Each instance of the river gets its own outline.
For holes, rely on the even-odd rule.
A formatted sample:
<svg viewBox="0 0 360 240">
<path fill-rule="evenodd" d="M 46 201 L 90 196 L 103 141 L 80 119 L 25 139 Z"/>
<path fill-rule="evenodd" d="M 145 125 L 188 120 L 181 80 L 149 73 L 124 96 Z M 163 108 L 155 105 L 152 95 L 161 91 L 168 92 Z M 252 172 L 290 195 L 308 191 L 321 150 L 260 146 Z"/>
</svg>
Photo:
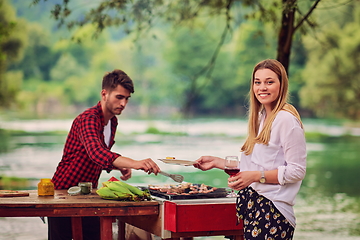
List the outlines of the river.
<svg viewBox="0 0 360 240">
<path fill-rule="evenodd" d="M 360 161 L 356 160 L 360 153 L 360 129 L 328 124 L 311 120 L 304 120 L 307 135 L 308 163 L 307 174 L 300 191 L 295 208 L 297 220 L 297 225 L 294 240 L 311 239 L 317 240 L 328 239 L 360 239 L 360 202 L 360 194 L 357 177 L 360 172 Z M 146 120 L 131 120 L 119 118 L 119 124 L 116 143 L 112 150 L 135 159 L 142 159 L 150 157 L 154 160 L 168 156 L 174 156 L 180 159 L 189 159 L 194 160 L 203 155 L 213 155 L 223 157 L 227 155 L 237 155 L 247 133 L 245 120 L 213 119 L 199 119 L 186 121 Z M 0 175 L 30 178 L 30 189 L 35 189 L 37 181 L 41 178 L 51 177 L 61 157 L 63 145 L 72 120 L 25 120 L 23 121 L 0 121 L 0 128 L 30 132 L 26 134 L 19 134 L 3 137 L 2 144 L 3 151 L 0 155 Z M 0 218 L 0 239 L 14 239 L 18 240 L 47 239 L 47 226 L 38 218 Z M 172 173 L 183 174 L 186 182 L 202 183 L 219 187 L 226 187 L 226 174 L 219 170 L 211 170 L 207 172 L 202 172 L 192 167 L 165 164 L 157 161 L 162 170 Z M 132 184 L 141 184 L 174 183 L 171 179 L 161 176 L 148 175 L 140 171 L 133 171 L 133 176 L 128 182 Z M 114 171 L 109 174 L 103 172 L 100 182 L 104 181 L 112 176 L 119 177 L 119 173 Z M 211 237 L 215 239 L 224 237 Z"/>
</svg>

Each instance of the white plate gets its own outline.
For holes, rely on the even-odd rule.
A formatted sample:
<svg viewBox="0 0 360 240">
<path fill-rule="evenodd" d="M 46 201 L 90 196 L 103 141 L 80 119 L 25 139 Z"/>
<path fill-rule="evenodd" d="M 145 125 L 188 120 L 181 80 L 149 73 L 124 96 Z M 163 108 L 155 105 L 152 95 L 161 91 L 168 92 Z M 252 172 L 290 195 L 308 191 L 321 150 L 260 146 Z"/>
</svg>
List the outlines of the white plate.
<svg viewBox="0 0 360 240">
<path fill-rule="evenodd" d="M 157 159 L 165 163 L 169 164 L 173 164 L 187 166 L 191 166 L 197 162 L 188 160 L 173 159 Z"/>
</svg>

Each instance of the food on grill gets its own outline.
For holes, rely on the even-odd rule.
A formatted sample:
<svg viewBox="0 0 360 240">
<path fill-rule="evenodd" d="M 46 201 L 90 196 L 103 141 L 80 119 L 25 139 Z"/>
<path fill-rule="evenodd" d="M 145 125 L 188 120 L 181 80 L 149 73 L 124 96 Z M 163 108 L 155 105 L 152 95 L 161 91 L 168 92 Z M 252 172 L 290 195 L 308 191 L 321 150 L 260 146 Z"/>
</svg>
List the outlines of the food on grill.
<svg viewBox="0 0 360 240">
<path fill-rule="evenodd" d="M 121 181 L 107 181 L 102 183 L 103 187 L 102 187 L 95 192 L 102 198 L 105 199 L 115 200 L 130 201 L 134 201 L 151 200 L 151 197 L 149 192 L 145 190 L 143 191 L 133 186 Z"/>
<path fill-rule="evenodd" d="M 199 184 L 185 183 L 180 183 L 182 184 L 174 185 L 161 185 L 163 186 L 157 185 L 149 185 L 149 189 L 152 190 L 162 192 L 160 193 L 179 195 L 177 194 L 183 195 L 187 195 L 203 193 L 209 193 L 213 192 L 218 189 L 215 187 L 211 187 L 204 184 Z"/>
</svg>

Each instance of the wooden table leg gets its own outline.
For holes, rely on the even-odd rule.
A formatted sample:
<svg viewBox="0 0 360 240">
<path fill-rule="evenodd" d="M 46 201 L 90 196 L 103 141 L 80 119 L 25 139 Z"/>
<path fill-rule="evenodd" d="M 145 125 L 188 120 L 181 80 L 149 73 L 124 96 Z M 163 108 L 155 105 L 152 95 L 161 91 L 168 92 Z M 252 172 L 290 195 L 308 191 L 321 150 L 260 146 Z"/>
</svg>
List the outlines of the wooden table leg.
<svg viewBox="0 0 360 240">
<path fill-rule="evenodd" d="M 118 240 L 125 240 L 125 222 L 121 221 L 121 218 L 117 218 L 118 222 Z"/>
<path fill-rule="evenodd" d="M 81 217 L 71 217 L 72 232 L 72 236 L 74 240 L 83 240 L 82 231 L 82 221 Z"/>
<path fill-rule="evenodd" d="M 100 236 L 101 240 L 112 240 L 112 223 L 113 217 L 109 216 L 100 217 Z"/>
</svg>

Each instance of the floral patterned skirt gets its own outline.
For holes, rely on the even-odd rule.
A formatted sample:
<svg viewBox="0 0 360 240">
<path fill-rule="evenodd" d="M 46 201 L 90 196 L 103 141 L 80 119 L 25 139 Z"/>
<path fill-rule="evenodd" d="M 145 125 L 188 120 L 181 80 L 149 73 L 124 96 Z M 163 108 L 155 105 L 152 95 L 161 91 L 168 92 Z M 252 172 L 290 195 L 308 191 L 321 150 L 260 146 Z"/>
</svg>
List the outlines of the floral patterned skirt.
<svg viewBox="0 0 360 240">
<path fill-rule="evenodd" d="M 284 240 L 289 240 L 293 239 L 294 228 L 288 221 L 279 211 L 270 200 L 263 196 L 258 194 L 252 187 L 247 187 L 239 191 L 236 203 L 237 216 L 239 220 L 242 219 L 244 226 L 244 239 L 247 240 L 254 239 L 275 240 L 279 239 Z"/>
</svg>

